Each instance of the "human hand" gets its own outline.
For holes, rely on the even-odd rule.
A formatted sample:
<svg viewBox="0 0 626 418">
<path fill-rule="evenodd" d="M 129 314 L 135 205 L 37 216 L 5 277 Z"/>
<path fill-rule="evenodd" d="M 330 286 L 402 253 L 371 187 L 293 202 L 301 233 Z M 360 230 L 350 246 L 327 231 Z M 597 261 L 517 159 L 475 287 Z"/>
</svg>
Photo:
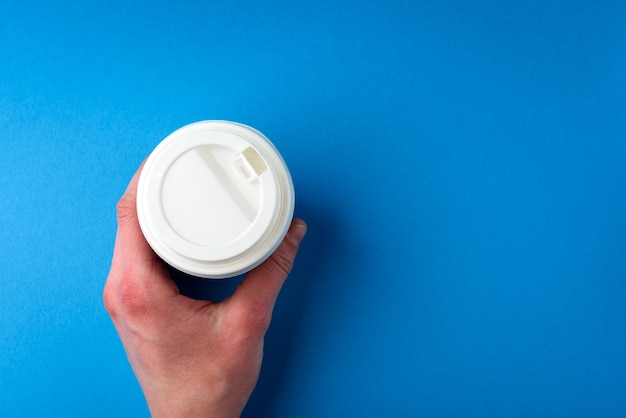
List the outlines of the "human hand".
<svg viewBox="0 0 626 418">
<path fill-rule="evenodd" d="M 283 242 L 270 258 L 249 273 L 230 297 L 218 303 L 196 300 L 183 296 L 170 278 L 165 265 L 156 255 L 144 238 L 137 220 L 136 205 L 136 189 L 141 167 L 135 175 L 117 206 L 118 226 L 111 269 L 104 288 L 103 297 L 105 307 L 111 317 L 121 339 L 131 366 L 143 391 L 153 417 L 235 417 L 240 415 L 258 379 L 262 360 L 264 335 L 270 323 L 275 300 L 292 266 L 300 243 L 306 232 L 306 224 L 298 219 L 293 221 Z"/>
</svg>

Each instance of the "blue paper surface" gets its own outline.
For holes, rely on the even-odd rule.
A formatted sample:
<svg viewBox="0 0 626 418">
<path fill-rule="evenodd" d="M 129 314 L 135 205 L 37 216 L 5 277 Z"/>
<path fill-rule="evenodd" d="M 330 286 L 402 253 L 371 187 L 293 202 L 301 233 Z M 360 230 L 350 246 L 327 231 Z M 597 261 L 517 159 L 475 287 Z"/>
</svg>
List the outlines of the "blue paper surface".
<svg viewBox="0 0 626 418">
<path fill-rule="evenodd" d="M 619 1 L 498 2 L 494 1 L 198 2 L 42 2 L 8 0 L 0 4 L 0 240 L 0 415 L 8 417 L 148 417 L 148 410 L 115 331 L 103 307 L 101 293 L 108 272 L 116 229 L 115 204 L 140 163 L 159 141 L 180 126 L 203 119 L 227 119 L 253 125 L 273 141 L 289 165 L 297 193 L 296 215 L 307 220 L 310 229 L 292 274 L 280 295 L 266 342 L 266 355 L 259 382 L 243 417 L 377 417 L 626 416 L 626 28 L 626 5 Z"/>
</svg>

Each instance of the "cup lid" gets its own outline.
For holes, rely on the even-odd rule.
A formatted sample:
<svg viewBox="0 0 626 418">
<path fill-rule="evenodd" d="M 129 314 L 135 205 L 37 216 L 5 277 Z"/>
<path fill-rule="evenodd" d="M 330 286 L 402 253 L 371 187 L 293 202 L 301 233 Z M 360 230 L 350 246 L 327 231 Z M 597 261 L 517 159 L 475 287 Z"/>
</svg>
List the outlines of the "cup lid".
<svg viewBox="0 0 626 418">
<path fill-rule="evenodd" d="M 267 258 L 281 242 L 286 233 L 292 218 L 295 200 L 292 180 L 284 160 L 269 140 L 257 130 L 242 124 L 225 121 L 202 121 L 185 126 L 172 133 L 157 146 L 148 158 L 140 176 L 137 193 L 137 208 L 139 223 L 146 239 L 156 253 L 166 262 L 177 269 L 189 274 L 206 278 L 221 278 L 237 276 L 253 268 Z"/>
</svg>

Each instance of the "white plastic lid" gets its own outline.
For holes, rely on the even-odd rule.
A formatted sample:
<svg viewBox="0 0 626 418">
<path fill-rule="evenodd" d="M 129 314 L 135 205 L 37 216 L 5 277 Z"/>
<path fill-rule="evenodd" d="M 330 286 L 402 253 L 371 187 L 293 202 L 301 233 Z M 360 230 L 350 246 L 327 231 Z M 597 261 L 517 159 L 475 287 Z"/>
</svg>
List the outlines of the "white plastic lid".
<svg viewBox="0 0 626 418">
<path fill-rule="evenodd" d="M 166 262 L 176 269 L 195 276 L 216 279 L 236 276 L 250 270 L 269 257 L 285 236 L 293 215 L 295 198 L 292 180 L 284 160 L 269 140 L 261 133 L 246 125 L 225 121 L 202 121 L 185 126 L 169 135 L 154 150 L 145 163 L 139 181 L 137 193 L 137 212 L 140 225 L 146 239 L 156 253 Z"/>
</svg>

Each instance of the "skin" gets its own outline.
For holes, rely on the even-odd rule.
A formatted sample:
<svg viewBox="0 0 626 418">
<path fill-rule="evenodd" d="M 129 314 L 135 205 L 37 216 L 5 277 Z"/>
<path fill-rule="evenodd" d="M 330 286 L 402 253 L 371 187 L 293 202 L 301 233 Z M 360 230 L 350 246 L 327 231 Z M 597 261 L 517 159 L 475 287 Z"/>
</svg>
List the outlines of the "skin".
<svg viewBox="0 0 626 418">
<path fill-rule="evenodd" d="M 141 166 L 117 205 L 118 226 L 111 269 L 103 292 L 104 305 L 116 328 L 125 349 L 128 359 L 142 389 L 153 417 L 236 417 L 240 415 L 257 382 L 262 361 L 264 336 L 270 324 L 273 308 L 279 292 L 292 267 L 300 243 L 306 233 L 306 224 L 301 220 L 295 219 L 282 243 L 272 256 L 248 274 L 232 296 L 218 303 L 191 299 L 180 294 L 163 263 L 155 254 L 145 240 L 139 226 L 136 211 L 136 190 Z"/>
</svg>

